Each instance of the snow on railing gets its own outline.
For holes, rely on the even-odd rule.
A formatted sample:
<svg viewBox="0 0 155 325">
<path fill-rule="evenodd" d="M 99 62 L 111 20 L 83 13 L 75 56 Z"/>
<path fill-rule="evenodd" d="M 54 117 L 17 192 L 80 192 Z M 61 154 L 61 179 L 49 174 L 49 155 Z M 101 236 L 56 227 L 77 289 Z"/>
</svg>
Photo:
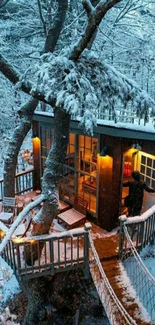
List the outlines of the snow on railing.
<svg viewBox="0 0 155 325">
<path fill-rule="evenodd" d="M 127 228 L 127 225 L 123 224 L 123 227 L 124 235 L 127 241 L 128 245 L 128 251 L 126 251 L 126 259 L 125 256 L 125 251 L 123 256 L 124 258 L 124 262 L 123 264 L 126 270 L 132 284 L 140 300 L 143 304 L 143 305 L 146 309 L 151 319 L 151 324 L 155 324 L 155 278 L 151 275 L 149 271 L 144 264 L 134 245 L 134 243 L 131 239 Z M 146 219 L 146 218 L 151 213 L 146 213 L 144 217 L 145 221 L 150 219 Z"/>
<path fill-rule="evenodd" d="M 120 223 L 120 234 L 119 251 L 119 255 L 121 259 L 127 258 L 127 254 L 130 249 L 129 248 L 128 242 L 125 236 L 124 235 L 124 225 L 126 226 L 130 234 L 132 241 L 134 238 L 134 245 L 138 251 L 142 250 L 146 245 L 154 240 L 155 232 L 155 205 L 154 205 L 144 213 L 141 216 L 129 217 L 128 218 L 124 215 L 119 217 Z"/>
<path fill-rule="evenodd" d="M 85 223 L 85 228 L 79 228 L 67 231 L 60 233 L 54 233 L 52 234 L 21 238 L 17 237 L 10 239 L 5 246 L 1 254 L 5 261 L 10 265 L 18 279 L 22 280 L 22 278 L 28 279 L 37 277 L 42 276 L 52 275 L 59 272 L 78 268 L 82 268 L 86 277 L 88 276 L 89 270 L 89 241 L 88 236 L 89 228 L 89 224 Z M 5 231 L 0 228 L 0 243 L 6 235 Z"/>
</svg>

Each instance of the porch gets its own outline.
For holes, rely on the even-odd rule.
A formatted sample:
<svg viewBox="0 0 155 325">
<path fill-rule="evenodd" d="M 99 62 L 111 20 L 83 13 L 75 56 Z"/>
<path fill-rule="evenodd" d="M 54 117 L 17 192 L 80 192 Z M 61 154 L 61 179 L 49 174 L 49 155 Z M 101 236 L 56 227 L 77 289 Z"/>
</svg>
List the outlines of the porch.
<svg viewBox="0 0 155 325">
<path fill-rule="evenodd" d="M 23 277 L 28 279 L 40 276 L 52 275 L 58 272 L 60 272 L 81 267 L 86 275 L 88 271 L 88 264 L 89 260 L 88 253 L 88 233 L 89 225 L 86 223 L 84 228 L 81 224 L 81 227 L 68 231 L 62 224 L 61 226 L 55 218 L 52 224 L 48 235 L 31 237 L 31 232 L 33 220 L 34 217 L 41 207 L 42 203 L 40 203 L 27 214 L 21 224 L 17 227 L 2 254 L 2 256 L 11 267 L 19 280 L 21 281 Z M 41 191 L 39 190 L 33 191 L 33 169 L 17 174 L 16 177 L 15 214 L 12 221 L 15 221 L 18 215 L 29 203 L 33 202 L 40 197 Z M 0 222 L 0 243 L 8 232 L 11 225 L 12 224 Z M 72 211 L 71 206 L 60 199 L 59 204 L 59 217 L 67 211 Z M 93 229 L 92 233 L 94 237 L 103 235 L 106 231 L 95 225 L 91 228 Z M 0 180 L 1 197 L 1 201 L 0 205 L 2 206 L 3 185 L 3 180 Z M 85 215 L 85 222 L 88 221 Z"/>
</svg>

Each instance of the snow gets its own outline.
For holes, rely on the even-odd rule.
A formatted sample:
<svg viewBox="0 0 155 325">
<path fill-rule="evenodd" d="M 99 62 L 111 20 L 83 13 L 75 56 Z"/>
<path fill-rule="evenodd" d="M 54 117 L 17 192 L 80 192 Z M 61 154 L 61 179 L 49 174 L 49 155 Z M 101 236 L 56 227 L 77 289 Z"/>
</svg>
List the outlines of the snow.
<svg viewBox="0 0 155 325">
<path fill-rule="evenodd" d="M 146 267 L 155 279 L 155 245 L 149 245 L 145 247 L 141 253 L 141 255 L 140 253 L 142 260 L 143 258 L 143 263 L 144 263 Z"/>
<path fill-rule="evenodd" d="M 114 121 L 106 119 L 101 119 L 97 119 L 96 122 L 98 126 L 107 126 L 119 129 L 132 130 L 142 132 L 151 133 L 155 134 L 154 121 L 152 118 L 152 122 L 148 122 L 145 126 L 139 123 L 138 118 L 136 122 L 136 120 L 134 120 L 134 123 L 125 122 L 121 122 L 117 121 L 117 123 Z M 43 112 L 38 110 L 33 114 L 44 116 L 54 117 L 54 114 L 51 109 L 51 112 Z M 76 119 L 72 117 L 72 120 L 75 120 L 81 122 L 82 118 L 78 116 L 76 116 Z M 137 136 L 138 138 L 138 133 Z M 142 122 L 143 124 L 143 121 Z"/>
<path fill-rule="evenodd" d="M 143 306 L 141 302 L 137 296 L 136 292 L 132 285 L 132 280 L 131 282 L 128 276 L 127 272 L 122 264 L 120 262 L 121 276 L 117 276 L 117 280 L 118 278 L 120 285 L 122 282 L 122 288 L 125 288 L 124 291 L 125 294 L 126 290 L 127 287 L 127 291 L 134 300 L 138 305 L 142 314 L 144 322 L 145 321 L 149 321 L 151 320 L 149 315 L 145 308 Z"/>
<path fill-rule="evenodd" d="M 80 124 L 84 126 L 86 131 L 93 134 L 93 127 L 97 125 L 98 119 L 101 115 L 115 122 L 119 121 L 120 118 L 124 120 L 124 115 L 127 120 L 132 117 L 137 118 L 137 123 L 141 119 L 146 122 L 153 121 L 151 115 L 153 112 L 153 108 L 154 102 L 145 91 L 141 90 L 138 84 L 106 63 L 103 57 L 98 58 L 95 52 L 86 50 L 84 52 L 76 63 L 69 59 L 68 50 L 67 48 L 58 55 L 56 54 L 44 54 L 36 65 L 35 64 L 33 73 L 35 77 L 32 88 L 33 90 L 44 94 L 49 103 L 55 98 L 56 100 L 56 106 L 62 107 L 76 119 L 80 117 Z M 23 81 L 26 82 L 27 78 L 27 73 L 23 76 Z"/>
<path fill-rule="evenodd" d="M 120 220 L 123 222 L 125 222 L 125 224 L 129 224 L 138 223 L 146 221 L 149 217 L 155 213 L 155 205 L 154 205 L 150 208 L 140 216 L 128 217 L 128 218 L 124 215 L 119 217 L 119 221 Z"/>
<path fill-rule="evenodd" d="M 41 196 L 34 201 L 26 206 L 18 216 L 13 223 L 9 229 L 6 235 L 2 241 L 0 245 L 0 253 L 1 253 L 9 240 L 13 234 L 16 229 L 24 218 L 30 211 L 31 210 L 44 200 L 44 195 L 39 195 Z"/>
<path fill-rule="evenodd" d="M 16 279 L 15 275 L 14 275 L 12 270 L 4 260 L 0 256 L 0 309 L 4 303 L 15 294 L 19 292 L 20 291 L 18 282 Z"/>
<path fill-rule="evenodd" d="M 15 294 L 17 294 L 20 290 L 18 283 L 12 271 L 2 258 L 0 258 L 0 297 L 1 295 L 0 304 L 1 309 L 4 302 L 5 302 Z M 121 265 L 121 276 L 117 278 L 119 282 L 122 283 L 122 288 L 128 287 L 130 293 L 135 300 L 140 306 L 141 311 L 144 321 L 149 321 L 149 316 L 147 312 L 137 297 L 135 290 L 132 286 L 131 282 L 123 265 Z M 142 252 L 141 255 L 144 263 L 149 270 L 152 275 L 155 276 L 155 246 L 148 245 Z M 68 232 L 64 231 L 64 227 L 59 224 L 55 218 L 52 229 L 57 232 L 47 236 L 57 238 L 68 235 L 73 238 L 73 235 L 79 234 L 79 230 L 82 233 L 84 229 L 82 228 L 73 229 Z M 108 237 L 107 238 L 117 232 L 117 228 L 112 231 L 111 233 L 103 232 L 103 234 L 95 233 L 94 238 Z M 64 249 L 63 242 L 60 242 L 59 249 L 60 257 L 60 261 L 64 261 Z M 68 241 L 66 248 L 66 256 L 69 261 L 70 258 L 70 241 Z M 58 259 L 58 249 L 56 241 L 54 244 L 54 252 L 57 252 L 55 256 L 56 261 Z M 73 250 L 73 258 L 77 259 L 76 239 L 75 241 L 75 250 Z M 44 264 L 45 258 L 45 250 L 43 250 L 41 264 Z M 79 257 L 83 257 L 83 250 L 81 246 L 79 253 Z M 3 311 L 2 315 L 10 311 Z M 91 225 L 88 223 L 88 228 Z M 37 265 L 37 260 L 34 264 Z M 14 324 L 13 319 L 11 324 Z M 47 252 L 48 247 L 46 247 Z"/>
<path fill-rule="evenodd" d="M 155 302 L 154 296 L 155 298 L 155 278 L 150 279 L 150 277 L 146 274 L 142 270 L 139 263 L 136 261 L 134 257 L 131 257 L 124 261 L 123 266 L 125 268 L 125 272 L 123 278 L 123 284 L 127 285 L 126 284 L 130 277 L 131 287 L 134 288 L 138 295 L 140 300 L 143 304 L 147 310 L 147 311 L 150 316 L 153 323 L 154 324 L 155 319 L 154 300 Z M 143 262 L 145 266 L 150 273 L 152 278 L 155 276 L 155 245 L 151 246 L 152 245 L 148 245 L 140 254 Z"/>
</svg>

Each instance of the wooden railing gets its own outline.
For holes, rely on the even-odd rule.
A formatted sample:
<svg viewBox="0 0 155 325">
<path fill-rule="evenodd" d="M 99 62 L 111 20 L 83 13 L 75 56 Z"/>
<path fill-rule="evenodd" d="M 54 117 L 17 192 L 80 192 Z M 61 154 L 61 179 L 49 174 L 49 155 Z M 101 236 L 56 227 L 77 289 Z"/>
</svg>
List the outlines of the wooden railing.
<svg viewBox="0 0 155 325">
<path fill-rule="evenodd" d="M 45 235 L 28 238 L 13 238 L 8 242 L 3 251 L 2 256 L 4 260 L 8 263 L 13 270 L 16 276 L 20 281 L 24 278 L 25 279 L 29 279 L 42 276 L 53 275 L 56 273 L 64 271 L 73 269 L 82 268 L 86 277 L 88 276 L 89 268 L 89 234 L 90 224 L 85 224 L 85 228 L 80 228 L 60 233 L 56 233 L 48 235 Z M 5 229 L 0 229 L 0 243 L 5 235 Z"/>
<path fill-rule="evenodd" d="M 17 173 L 15 177 L 15 194 L 22 194 L 33 189 L 33 173 L 34 169 L 28 169 L 30 170 L 19 172 L 21 173 Z M 4 183 L 3 179 L 0 179 L 0 201 L 2 201 L 4 191 L 3 190 Z"/>
<path fill-rule="evenodd" d="M 136 217 L 131 217 L 127 218 L 126 216 L 120 216 L 120 237 L 119 250 L 119 254 L 120 258 L 128 257 L 127 250 L 128 252 L 129 248 L 128 243 L 124 234 L 124 225 L 126 226 L 129 234 L 132 240 L 137 251 L 140 252 L 147 244 L 152 242 L 154 240 L 155 236 L 155 205 L 154 205 L 144 213 L 140 216 Z"/>
</svg>

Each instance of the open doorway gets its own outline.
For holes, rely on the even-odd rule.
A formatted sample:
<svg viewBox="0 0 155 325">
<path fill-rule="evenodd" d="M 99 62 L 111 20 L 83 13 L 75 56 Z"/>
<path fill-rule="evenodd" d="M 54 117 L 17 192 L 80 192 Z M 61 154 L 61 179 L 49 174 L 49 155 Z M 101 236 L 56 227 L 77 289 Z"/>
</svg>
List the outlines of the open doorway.
<svg viewBox="0 0 155 325">
<path fill-rule="evenodd" d="M 140 172 L 142 180 L 147 183 L 148 186 L 155 189 L 155 156 L 149 154 L 135 149 L 130 149 L 124 153 L 123 166 L 123 182 L 129 181 L 132 180 L 132 171 L 137 170 Z M 142 208 L 142 213 L 149 209 L 149 208 L 155 204 L 155 196 L 151 193 L 144 191 L 144 196 Z M 127 187 L 122 187 L 121 209 L 121 214 L 125 214 L 127 213 L 127 209 L 124 204 L 124 200 L 125 198 L 129 193 L 129 188 Z"/>
</svg>

